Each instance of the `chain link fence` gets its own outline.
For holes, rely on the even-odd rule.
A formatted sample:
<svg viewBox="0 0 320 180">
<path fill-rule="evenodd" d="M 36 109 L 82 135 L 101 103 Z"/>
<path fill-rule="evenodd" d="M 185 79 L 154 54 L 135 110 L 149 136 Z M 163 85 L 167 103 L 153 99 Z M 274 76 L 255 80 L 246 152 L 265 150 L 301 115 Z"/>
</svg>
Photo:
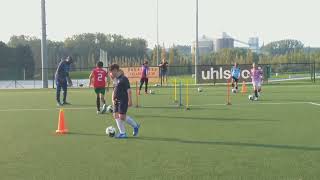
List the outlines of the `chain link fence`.
<svg viewBox="0 0 320 180">
<path fill-rule="evenodd" d="M 320 82 L 320 63 L 310 62 L 312 63 L 295 63 L 273 64 L 259 64 L 263 69 L 265 77 L 268 79 L 268 83 L 274 83 L 272 82 L 283 83 L 293 81 L 297 81 L 315 83 Z M 17 88 L 42 88 L 42 69 L 26 69 L 22 68 L 18 70 L 16 69 L 0 67 L 0 89 Z M 172 84 L 175 79 L 187 81 L 191 84 L 195 84 L 195 66 L 192 65 L 178 66 L 169 65 L 165 74 L 163 72 L 159 67 L 150 67 L 158 77 L 154 78 L 151 84 L 164 85 Z M 206 82 L 214 84 L 224 82 L 230 77 L 229 75 L 232 65 L 201 65 L 197 66 L 198 78 L 204 73 L 201 70 L 205 69 L 205 73 L 211 73 L 214 78 Z M 89 67 L 87 68 L 71 68 L 70 72 L 70 76 L 73 82 L 74 87 L 87 87 L 89 82 L 88 78 L 93 67 Z M 54 75 L 57 68 L 48 68 L 48 80 L 49 88 L 54 88 L 55 86 Z M 138 72 L 127 74 L 128 78 L 133 78 L 132 83 L 140 78 L 139 71 L 139 67 L 134 67 L 122 67 L 131 70 L 133 69 Z M 252 66 L 248 64 L 240 66 L 245 74 L 244 70 L 247 70 Z M 168 82 L 165 81 L 165 76 L 160 75 L 168 75 Z M 222 79 L 218 82 L 217 77 Z M 159 69 L 156 72 L 155 69 Z M 199 84 L 202 83 L 198 81 Z"/>
</svg>

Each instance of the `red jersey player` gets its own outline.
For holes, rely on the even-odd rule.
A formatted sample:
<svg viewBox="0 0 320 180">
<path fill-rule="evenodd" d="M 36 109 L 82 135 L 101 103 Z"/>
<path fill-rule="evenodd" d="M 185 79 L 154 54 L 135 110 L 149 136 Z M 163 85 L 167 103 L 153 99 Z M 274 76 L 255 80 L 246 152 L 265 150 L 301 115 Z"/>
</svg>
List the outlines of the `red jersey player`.
<svg viewBox="0 0 320 180">
<path fill-rule="evenodd" d="M 102 114 L 106 112 L 106 102 L 104 96 L 105 96 L 106 88 L 106 80 L 108 75 L 106 71 L 103 68 L 103 62 L 99 61 L 97 64 L 95 69 L 93 69 L 89 77 L 90 82 L 89 85 L 93 84 L 94 89 L 97 96 L 96 100 L 97 110 L 97 114 Z M 100 111 L 100 100 L 103 104 L 103 106 L 102 111 Z M 108 84 L 109 86 L 109 83 Z"/>
</svg>

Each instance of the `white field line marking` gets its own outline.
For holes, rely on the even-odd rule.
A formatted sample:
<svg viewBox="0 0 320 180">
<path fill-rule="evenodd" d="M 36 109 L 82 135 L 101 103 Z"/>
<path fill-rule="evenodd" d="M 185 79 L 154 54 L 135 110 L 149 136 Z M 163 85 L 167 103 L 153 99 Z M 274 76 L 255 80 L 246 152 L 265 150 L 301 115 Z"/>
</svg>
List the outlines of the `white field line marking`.
<svg viewBox="0 0 320 180">
<path fill-rule="evenodd" d="M 320 106 L 320 104 L 312 102 L 309 102 L 309 104 L 317 106 Z"/>
<path fill-rule="evenodd" d="M 7 94 L 5 95 L 10 94 L 18 93 L 20 94 L 41 93 L 55 93 L 55 91 L 51 90 L 53 91 L 42 91 L 38 89 L 22 89 L 23 90 L 32 90 L 30 91 L 21 91 L 21 89 L 18 89 L 20 90 L 14 89 L 10 89 L 13 91 L 3 90 L 0 89 L 1 90 L 0 95 L 3 94 Z M 68 88 L 68 92 L 77 93 L 86 93 L 89 91 L 83 90 L 69 90 Z"/>
<path fill-rule="evenodd" d="M 31 108 L 27 109 L 20 109 L 17 108 L 13 109 L 0 109 L 0 112 L 8 112 L 13 111 L 11 112 L 22 111 L 47 111 L 54 110 L 58 110 L 61 108 L 44 108 L 40 109 L 42 108 L 29 109 Z M 94 107 L 82 107 L 80 108 L 63 108 L 61 109 L 68 110 L 83 110 L 94 109 Z"/>
<path fill-rule="evenodd" d="M 236 104 L 232 104 L 233 106 L 252 105 L 286 105 L 303 104 L 309 104 L 313 105 L 320 106 L 320 104 L 311 102 L 281 102 L 269 103 L 259 102 L 256 102 L 252 103 L 246 103 Z M 54 110 L 58 110 L 61 108 L 40 108 L 30 109 L 32 108 L 26 109 L 21 109 L 16 108 L 12 109 L 0 109 L 0 112 L 8 112 L 27 111 L 47 111 Z M 95 107 L 82 107 L 76 108 L 76 107 L 74 108 L 63 108 L 61 109 L 68 110 L 88 110 L 95 109 Z M 212 106 L 226 106 L 226 104 L 202 104 L 200 105 L 188 105 L 191 107 L 195 107 Z M 177 105 L 169 105 L 165 107 L 177 107 Z M 156 107 L 157 106 L 142 106 L 148 108 Z"/>
<path fill-rule="evenodd" d="M 310 102 L 286 102 L 272 103 L 256 102 L 252 102 L 254 103 L 250 103 L 232 104 L 233 105 L 242 105 L 240 106 L 245 105 L 289 105 L 293 104 L 291 105 L 296 104 L 307 104 Z M 227 104 L 204 104 L 200 105 L 190 105 L 190 107 L 194 106 L 193 107 L 210 106 L 224 106 Z"/>
</svg>

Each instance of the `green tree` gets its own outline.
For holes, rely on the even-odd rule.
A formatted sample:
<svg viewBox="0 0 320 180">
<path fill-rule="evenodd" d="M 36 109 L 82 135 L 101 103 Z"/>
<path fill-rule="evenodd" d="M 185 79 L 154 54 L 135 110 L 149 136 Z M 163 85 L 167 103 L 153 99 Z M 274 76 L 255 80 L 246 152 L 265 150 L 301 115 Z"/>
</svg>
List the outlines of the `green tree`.
<svg viewBox="0 0 320 180">
<path fill-rule="evenodd" d="M 283 40 L 272 42 L 268 44 L 261 49 L 262 51 L 262 52 L 266 53 L 270 55 L 281 55 L 295 52 L 296 51 L 302 50 L 304 47 L 303 43 L 301 41 L 290 39 L 285 39 L 287 40 Z"/>
<path fill-rule="evenodd" d="M 172 65 L 174 64 L 174 60 L 175 56 L 174 47 L 171 47 L 169 53 L 169 64 Z"/>
<path fill-rule="evenodd" d="M 166 58 L 167 55 L 165 47 L 163 45 L 161 53 L 161 60 L 167 60 L 167 56 Z"/>
</svg>

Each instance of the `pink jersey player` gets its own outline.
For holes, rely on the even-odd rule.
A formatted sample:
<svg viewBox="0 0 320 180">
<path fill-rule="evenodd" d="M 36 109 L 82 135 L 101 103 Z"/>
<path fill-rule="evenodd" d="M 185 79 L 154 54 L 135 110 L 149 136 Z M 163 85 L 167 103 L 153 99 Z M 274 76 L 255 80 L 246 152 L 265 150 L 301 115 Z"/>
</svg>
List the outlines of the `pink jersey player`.
<svg viewBox="0 0 320 180">
<path fill-rule="evenodd" d="M 251 69 L 251 75 L 252 83 L 257 84 L 255 85 L 261 84 L 263 76 L 263 71 L 260 69 L 256 69 L 255 67 Z"/>
<path fill-rule="evenodd" d="M 251 70 L 251 77 L 254 90 L 255 98 L 257 99 L 259 96 L 260 91 L 261 93 L 261 87 L 263 76 L 263 72 L 261 68 L 256 68 L 256 66 L 254 62 L 252 66 L 253 68 Z"/>
</svg>

